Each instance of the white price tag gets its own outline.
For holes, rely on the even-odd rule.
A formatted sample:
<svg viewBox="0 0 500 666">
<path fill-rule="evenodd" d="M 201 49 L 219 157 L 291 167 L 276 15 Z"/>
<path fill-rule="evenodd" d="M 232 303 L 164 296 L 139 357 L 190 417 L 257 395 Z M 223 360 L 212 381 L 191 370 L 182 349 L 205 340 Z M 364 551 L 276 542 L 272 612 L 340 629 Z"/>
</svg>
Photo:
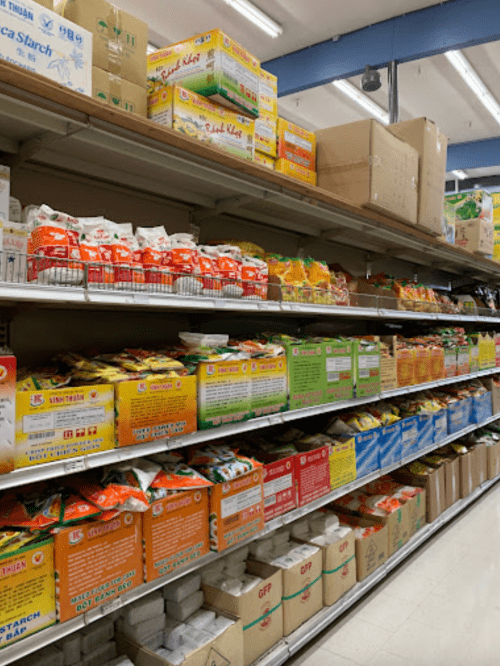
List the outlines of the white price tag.
<svg viewBox="0 0 500 666">
<path fill-rule="evenodd" d="M 148 295 L 140 293 L 136 293 L 133 298 L 134 302 L 134 303 L 141 304 L 149 304 L 150 300 Z"/>
<path fill-rule="evenodd" d="M 218 299 L 218 300 L 215 301 L 215 308 L 218 309 L 224 309 L 226 306 L 226 301 Z"/>
<path fill-rule="evenodd" d="M 65 473 L 70 474 L 80 472 L 86 470 L 86 464 L 85 459 L 81 458 L 76 459 L 72 460 L 65 463 L 64 468 Z"/>
<path fill-rule="evenodd" d="M 278 415 L 271 415 L 268 420 L 270 426 L 283 424 L 283 420 L 281 416 L 281 415 L 276 414 Z"/>
<path fill-rule="evenodd" d="M 107 602 L 101 606 L 101 612 L 103 616 L 107 615 L 114 612 L 114 611 L 119 610 L 122 606 L 122 599 L 119 597 L 111 600 Z"/>
</svg>

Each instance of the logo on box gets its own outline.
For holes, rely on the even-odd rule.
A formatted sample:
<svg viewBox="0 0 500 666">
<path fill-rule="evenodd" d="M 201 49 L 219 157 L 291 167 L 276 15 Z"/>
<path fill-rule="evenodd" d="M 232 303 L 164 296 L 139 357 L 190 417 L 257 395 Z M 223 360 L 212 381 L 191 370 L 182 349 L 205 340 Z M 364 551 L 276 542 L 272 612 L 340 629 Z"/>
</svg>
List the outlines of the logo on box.
<svg viewBox="0 0 500 666">
<path fill-rule="evenodd" d="M 35 393 L 30 396 L 30 405 L 34 407 L 40 406 L 44 404 L 45 401 L 42 393 Z"/>
</svg>

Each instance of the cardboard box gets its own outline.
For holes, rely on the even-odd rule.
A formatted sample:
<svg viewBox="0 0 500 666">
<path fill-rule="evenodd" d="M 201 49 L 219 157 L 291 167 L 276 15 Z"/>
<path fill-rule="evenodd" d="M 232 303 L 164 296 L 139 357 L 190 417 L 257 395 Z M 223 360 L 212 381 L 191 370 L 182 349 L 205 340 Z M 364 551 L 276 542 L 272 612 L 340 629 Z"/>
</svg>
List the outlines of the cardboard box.
<svg viewBox="0 0 500 666">
<path fill-rule="evenodd" d="M 417 475 L 412 473 L 406 468 L 402 468 L 391 474 L 398 482 L 408 485 L 421 487 L 425 489 L 426 495 L 427 522 L 432 523 L 444 510 L 446 505 L 445 484 L 445 479 L 444 468 L 433 469 L 429 474 L 423 475 Z"/>
<path fill-rule="evenodd" d="M 201 488 L 187 491 L 154 502 L 147 512 L 142 514 L 142 537 L 144 549 L 144 563 L 145 581 L 149 582 L 157 579 L 181 567 L 191 563 L 209 552 L 209 508 L 208 489 Z"/>
<path fill-rule="evenodd" d="M 282 118 L 278 118 L 277 123 L 277 154 L 278 158 L 291 162 L 309 171 L 316 172 L 316 138 L 315 134 L 288 121 Z"/>
<path fill-rule="evenodd" d="M 196 139 L 225 151 L 240 158 L 250 160 L 254 160 L 254 121 L 198 94 L 176 85 L 174 86 L 158 84 L 155 89 L 148 94 L 148 117 L 154 122 L 171 128 L 191 138 Z"/>
<path fill-rule="evenodd" d="M 457 376 L 469 374 L 470 370 L 470 353 L 469 346 L 468 345 L 464 346 L 456 346 L 457 360 Z"/>
<path fill-rule="evenodd" d="M 54 7 L 54 3 L 53 0 L 33 0 L 36 2 L 47 9 L 53 11 Z"/>
<path fill-rule="evenodd" d="M 418 415 L 418 447 L 420 450 L 424 450 L 430 447 L 435 443 L 434 422 L 434 413 L 422 413 Z"/>
<path fill-rule="evenodd" d="M 469 220 L 465 221 L 456 221 L 456 237 L 455 244 L 470 252 L 482 255 L 488 257 L 492 256 L 493 252 L 493 225 L 485 220 Z"/>
<path fill-rule="evenodd" d="M 137 85 L 143 88 L 147 87 L 147 48 L 149 36 L 149 29 L 147 24 L 105 0 L 66 0 L 58 6 L 58 10 L 65 18 L 86 29 L 93 35 L 93 52 L 92 65 Z"/>
<path fill-rule="evenodd" d="M 431 347 L 430 351 L 431 363 L 431 381 L 442 379 L 445 377 L 444 364 L 444 349 L 440 347 Z"/>
<path fill-rule="evenodd" d="M 449 347 L 444 349 L 444 378 L 449 378 L 457 376 L 457 347 Z"/>
<path fill-rule="evenodd" d="M 486 446 L 487 468 L 487 476 L 488 480 L 493 480 L 497 478 L 500 474 L 500 441 L 493 446 Z"/>
<path fill-rule="evenodd" d="M 379 441 L 379 446 L 380 468 L 382 469 L 401 460 L 403 453 L 403 446 L 401 422 L 397 422 L 391 425 L 380 428 Z"/>
<path fill-rule="evenodd" d="M 283 593 L 282 570 L 263 563 L 247 561 L 247 573 L 262 578 L 262 582 L 247 593 L 240 596 L 234 596 L 209 586 L 203 585 L 206 603 L 212 607 L 226 612 L 240 618 L 243 626 L 243 666 L 249 666 L 283 638 L 283 612 L 282 599 Z"/>
<path fill-rule="evenodd" d="M 323 399 L 325 403 L 352 399 L 354 394 L 354 356 L 355 344 L 349 341 L 342 341 L 330 340 L 327 342 L 323 343 L 326 368 L 326 387 Z"/>
<path fill-rule="evenodd" d="M 323 606 L 323 582 L 322 578 L 323 560 L 322 552 L 319 548 L 317 553 L 288 569 L 282 569 L 283 591 L 283 633 L 285 638 L 307 620 L 321 610 Z"/>
<path fill-rule="evenodd" d="M 382 336 L 381 340 L 387 345 L 389 356 L 384 355 L 381 351 L 380 367 L 381 387 L 381 391 L 389 391 L 398 387 L 397 362 L 397 355 L 396 336 Z"/>
<path fill-rule="evenodd" d="M 487 479 L 487 456 L 485 444 L 476 444 L 472 449 L 473 456 L 472 465 L 472 470 L 474 477 L 474 488 L 481 486 Z"/>
<path fill-rule="evenodd" d="M 492 406 L 492 394 L 489 392 L 477 397 L 472 397 L 472 409 L 470 423 L 481 424 L 493 415 Z"/>
<path fill-rule="evenodd" d="M 354 532 L 352 532 L 344 538 L 326 547 L 321 547 L 323 562 L 323 606 L 330 606 L 334 604 L 356 584 L 356 565 Z"/>
<path fill-rule="evenodd" d="M 253 418 L 281 412 L 288 410 L 288 379 L 287 362 L 286 357 L 281 356 L 274 358 L 268 358 L 252 359 L 250 362 L 251 384 L 251 409 Z"/>
<path fill-rule="evenodd" d="M 354 440 L 356 456 L 356 478 L 361 478 L 379 469 L 380 469 L 380 435 L 381 429 L 379 428 L 352 435 L 331 435 L 340 443 L 346 444 Z"/>
<path fill-rule="evenodd" d="M 19 223 L 9 222 L 3 222 L 2 244 L 3 256 L 0 263 L 1 269 L 1 280 L 20 284 L 27 282 L 27 252 L 28 234 L 27 225 Z M 2 182 L 0 172 L 0 190 Z"/>
<path fill-rule="evenodd" d="M 243 662 L 243 632 L 241 620 L 235 617 L 229 617 L 236 622 L 231 626 L 220 636 L 205 646 L 190 653 L 182 663 L 182 666 L 241 666 Z M 131 640 L 123 634 L 117 633 L 115 637 L 119 654 L 127 654 L 135 666 L 174 666 L 154 652 Z M 228 617 L 226 613 L 216 613 L 225 617 Z"/>
<path fill-rule="evenodd" d="M 375 120 L 365 120 L 317 131 L 316 135 L 318 144 L 318 154 L 317 165 L 319 186 L 353 202 L 359 206 L 366 206 L 411 224 L 417 224 L 418 184 L 418 154 L 416 150 L 396 137 Z"/>
<path fill-rule="evenodd" d="M 208 362 L 200 363 L 197 369 L 198 427 L 201 431 L 230 423 L 244 421 L 250 419 L 252 415 L 252 391 L 250 367 L 250 361 L 235 360 L 212 363 Z"/>
<path fill-rule="evenodd" d="M 482 382 L 491 394 L 492 402 L 492 414 L 496 414 L 500 412 L 500 386 L 498 386 L 492 378 L 483 378 Z"/>
<path fill-rule="evenodd" d="M 8 166 L 0 165 L 0 221 L 6 222 L 9 220 L 10 206 L 10 169 Z"/>
<path fill-rule="evenodd" d="M 495 367 L 500 367 L 500 334 L 494 334 L 495 348 Z M 500 249 L 500 245 L 499 243 L 499 247 Z"/>
<path fill-rule="evenodd" d="M 260 113 L 264 115 L 267 114 L 277 119 L 278 113 L 278 78 L 260 67 L 260 76 L 259 99 Z"/>
<path fill-rule="evenodd" d="M 381 390 L 380 375 L 380 342 L 374 342 L 368 346 L 360 341 L 354 341 L 354 348 L 355 378 L 355 393 L 356 397 L 362 397 L 376 395 L 380 394 Z"/>
<path fill-rule="evenodd" d="M 54 543 L 52 538 L 47 537 L 34 544 L 29 545 L 12 554 L 0 555 L 0 595 L 2 602 L 0 609 L 0 648 L 3 648 L 56 623 L 56 601 L 54 571 Z"/>
<path fill-rule="evenodd" d="M 275 171 L 282 173 L 290 177 L 310 185 L 317 186 L 317 175 L 315 171 L 308 169 L 289 160 L 282 158 L 278 158 L 275 163 Z"/>
<path fill-rule="evenodd" d="M 145 117 L 147 116 L 147 92 L 145 88 L 137 85 L 99 68 L 94 66 L 92 69 L 92 96 L 110 106 L 124 110 Z"/>
<path fill-rule="evenodd" d="M 264 465 L 263 473 L 264 491 L 264 515 L 265 523 L 294 509 L 297 507 L 295 472 L 295 456 L 296 455 Z"/>
<path fill-rule="evenodd" d="M 450 435 L 461 431 L 469 425 L 472 406 L 471 399 L 466 399 L 448 405 L 447 416 L 448 414 L 448 431 Z"/>
<path fill-rule="evenodd" d="M 273 158 L 276 158 L 277 152 L 277 121 L 276 117 L 266 113 L 255 120 L 255 150 L 256 150 Z"/>
<path fill-rule="evenodd" d="M 16 390 L 16 356 L 0 356 L 0 474 L 8 473 L 14 470 L 16 462 Z"/>
<path fill-rule="evenodd" d="M 369 518 L 386 526 L 387 526 L 388 546 L 388 557 L 390 557 L 407 543 L 410 537 L 409 510 L 407 504 L 402 504 L 402 506 L 389 514 L 382 516 L 369 514 Z"/>
<path fill-rule="evenodd" d="M 419 443 L 419 420 L 418 416 L 413 416 L 401 420 L 400 423 L 401 427 L 402 447 L 402 460 L 404 460 L 408 457 L 416 453 L 420 450 Z"/>
<path fill-rule="evenodd" d="M 263 468 L 258 468 L 230 481 L 215 485 L 210 488 L 210 513 L 209 517 L 210 535 L 210 549 L 216 551 L 222 551 L 243 541 L 264 529 L 264 505 Z"/>
<path fill-rule="evenodd" d="M 294 410 L 321 404 L 323 403 L 325 389 L 324 385 L 325 371 L 325 351 L 322 343 L 316 343 L 306 344 L 299 343 L 286 345 L 287 355 L 289 393 L 289 402 L 290 410 Z"/>
<path fill-rule="evenodd" d="M 15 467 L 17 468 L 114 449 L 115 447 L 114 385 L 95 385 L 71 388 L 37 391 L 19 391 L 16 395 L 16 440 Z"/>
<path fill-rule="evenodd" d="M 460 246 L 469 251 L 488 256 L 493 255 L 494 245 L 493 202 L 491 196 L 483 190 L 475 190 L 470 192 L 463 192 L 447 196 L 447 200 L 453 208 L 455 213 L 455 244 Z"/>
<path fill-rule="evenodd" d="M 438 444 L 448 436 L 448 425 L 447 410 L 443 408 L 442 410 L 434 414 L 434 440 L 435 444 Z"/>
<path fill-rule="evenodd" d="M 447 195 L 445 196 L 444 201 L 443 219 L 442 228 L 442 234 L 439 239 L 452 245 L 455 245 L 455 229 L 456 219 L 455 210 Z M 455 194 L 450 196 L 454 198 Z"/>
<path fill-rule="evenodd" d="M 461 499 L 468 497 L 476 487 L 476 476 L 473 470 L 473 463 L 474 455 L 472 451 L 470 451 L 466 454 L 462 454 L 458 456 L 459 461 L 460 489 L 459 493 Z"/>
<path fill-rule="evenodd" d="M 19 5 L 14 2 L 3 2 L 1 8 L 3 29 L 0 35 L 0 51 L 4 60 L 28 70 L 47 77 L 59 84 L 86 95 L 91 95 L 92 78 L 92 33 L 83 28 L 75 26 L 71 21 L 61 17 L 32 0 L 23 0 L 22 11 L 19 12 Z M 85 0 L 89 5 L 91 0 Z"/>
<path fill-rule="evenodd" d="M 388 527 L 369 518 L 364 518 L 338 513 L 341 524 L 348 525 L 353 528 L 355 540 L 355 556 L 357 576 L 357 581 L 360 582 L 370 575 L 378 568 L 386 562 L 388 558 Z"/>
<path fill-rule="evenodd" d="M 422 459 L 422 462 L 429 466 L 437 469 L 441 468 L 444 472 L 445 492 L 445 496 L 444 511 L 452 506 L 460 497 L 460 469 L 458 457 L 449 456 L 445 458 L 440 455 L 429 455 Z"/>
<path fill-rule="evenodd" d="M 496 349 L 494 337 L 486 333 L 481 333 L 476 336 L 479 348 L 479 366 L 480 370 L 488 369 L 496 367 Z"/>
<path fill-rule="evenodd" d="M 171 85 L 175 83 L 186 89 L 208 98 L 240 113 L 243 112 L 254 118 L 259 116 L 260 74 L 260 62 L 252 55 L 218 28 L 164 48 L 148 56 L 148 70 L 147 77 L 150 85 L 164 84 Z"/>
<path fill-rule="evenodd" d="M 142 519 L 139 513 L 124 512 L 108 522 L 89 521 L 58 531 L 55 535 L 55 566 L 57 586 L 57 603 L 58 621 L 63 622 L 94 608 L 142 584 L 143 580 L 142 535 Z"/>
<path fill-rule="evenodd" d="M 295 475 L 297 494 L 297 507 L 301 507 L 312 502 L 321 497 L 330 493 L 331 489 L 330 472 L 329 447 L 325 446 L 314 450 L 301 452 L 295 454 Z"/>
<path fill-rule="evenodd" d="M 263 153 L 261 153 L 257 150 L 255 150 L 254 159 L 255 162 L 270 169 L 274 171 L 275 169 L 275 164 L 276 160 Z"/>
<path fill-rule="evenodd" d="M 409 538 L 415 535 L 426 523 L 426 491 L 422 488 L 418 488 L 418 493 L 413 497 L 402 500 L 408 512 L 408 520 Z"/>
<path fill-rule="evenodd" d="M 197 377 L 178 377 L 160 381 L 153 379 L 142 381 L 119 382 L 115 387 L 117 421 L 116 432 L 118 446 L 129 446 L 168 437 L 175 437 L 196 431 L 197 418 L 196 399 Z"/>
<path fill-rule="evenodd" d="M 414 350 L 415 354 L 415 384 L 421 384 L 431 382 L 431 367 L 430 350 L 426 348 L 417 348 Z"/>
<path fill-rule="evenodd" d="M 331 489 L 334 490 L 354 481 L 357 477 L 356 462 L 356 447 L 354 438 L 348 438 L 343 441 L 332 441 L 330 448 L 330 456 L 329 460 L 330 470 L 330 477 Z"/>
<path fill-rule="evenodd" d="M 418 220 L 417 224 L 433 235 L 438 237 L 442 234 L 443 200 L 445 185 L 448 139 L 441 133 L 433 122 L 425 118 L 419 118 L 414 120 L 393 124 L 388 127 L 389 131 L 413 147 L 419 153 L 419 185 L 418 208 Z"/>
<path fill-rule="evenodd" d="M 470 355 L 469 359 L 470 369 L 470 373 L 473 373 L 479 371 L 479 345 L 472 343 L 470 345 Z"/>
</svg>

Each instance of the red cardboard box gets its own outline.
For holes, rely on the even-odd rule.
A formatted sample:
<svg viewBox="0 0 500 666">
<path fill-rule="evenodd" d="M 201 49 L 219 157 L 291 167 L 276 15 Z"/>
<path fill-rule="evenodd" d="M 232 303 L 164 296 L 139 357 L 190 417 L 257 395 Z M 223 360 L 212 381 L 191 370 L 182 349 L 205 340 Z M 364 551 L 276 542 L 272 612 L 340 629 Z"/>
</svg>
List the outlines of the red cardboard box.
<svg viewBox="0 0 500 666">
<path fill-rule="evenodd" d="M 264 483 L 264 513 L 265 523 L 292 510 L 297 507 L 295 467 L 295 456 L 292 456 L 264 465 L 263 475 Z"/>
<path fill-rule="evenodd" d="M 329 462 L 329 447 L 325 446 L 315 450 L 299 453 L 295 455 L 295 471 L 297 491 L 297 506 L 301 507 L 327 494 L 331 491 L 330 471 Z"/>
</svg>

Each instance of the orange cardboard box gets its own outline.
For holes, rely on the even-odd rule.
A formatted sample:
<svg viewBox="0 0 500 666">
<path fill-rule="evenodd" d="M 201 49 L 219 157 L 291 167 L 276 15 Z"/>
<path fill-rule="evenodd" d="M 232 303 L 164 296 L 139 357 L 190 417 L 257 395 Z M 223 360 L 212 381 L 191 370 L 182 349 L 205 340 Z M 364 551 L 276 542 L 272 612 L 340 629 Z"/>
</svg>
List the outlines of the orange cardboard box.
<svg viewBox="0 0 500 666">
<path fill-rule="evenodd" d="M 442 379 L 445 377 L 444 371 L 444 349 L 440 347 L 432 347 L 430 350 L 430 357 L 431 381 Z"/>
<path fill-rule="evenodd" d="M 217 484 L 210 488 L 210 549 L 217 551 L 221 551 L 237 544 L 262 530 L 264 526 L 264 501 L 263 468 L 261 467 L 228 482 Z"/>
<path fill-rule="evenodd" d="M 282 158 L 276 159 L 275 168 L 276 171 L 306 183 L 316 186 L 317 182 L 317 175 L 315 171 L 308 169 L 289 160 Z"/>
<path fill-rule="evenodd" d="M 155 580 L 201 557 L 209 552 L 209 524 L 208 520 L 209 510 L 208 489 L 202 488 L 188 491 L 154 502 L 148 511 L 142 514 L 142 527 L 144 551 L 144 570 L 146 582 Z"/>
<path fill-rule="evenodd" d="M 432 381 L 431 372 L 431 361 L 430 350 L 425 348 L 417 348 L 415 351 L 415 384 L 423 384 Z"/>
<path fill-rule="evenodd" d="M 118 446 L 134 445 L 167 437 L 174 437 L 197 431 L 197 381 L 195 376 L 188 377 L 177 377 L 160 381 L 153 379 L 145 381 L 135 381 L 119 383 L 115 386 L 116 435 Z"/>
<path fill-rule="evenodd" d="M 124 512 L 108 522 L 89 521 L 76 526 L 63 529 L 55 534 L 55 550 L 56 596 L 58 620 L 64 622 L 108 601 L 140 585 L 143 581 L 142 532 L 141 515 L 137 513 Z"/>
<path fill-rule="evenodd" d="M 277 151 L 277 157 L 290 161 L 311 171 L 316 171 L 316 137 L 314 133 L 300 127 L 282 118 L 278 118 L 277 133 L 278 142 Z"/>
<path fill-rule="evenodd" d="M 415 351 L 411 349 L 399 349 L 396 353 L 397 363 L 398 385 L 399 387 L 406 386 L 411 386 L 415 384 Z"/>
</svg>

